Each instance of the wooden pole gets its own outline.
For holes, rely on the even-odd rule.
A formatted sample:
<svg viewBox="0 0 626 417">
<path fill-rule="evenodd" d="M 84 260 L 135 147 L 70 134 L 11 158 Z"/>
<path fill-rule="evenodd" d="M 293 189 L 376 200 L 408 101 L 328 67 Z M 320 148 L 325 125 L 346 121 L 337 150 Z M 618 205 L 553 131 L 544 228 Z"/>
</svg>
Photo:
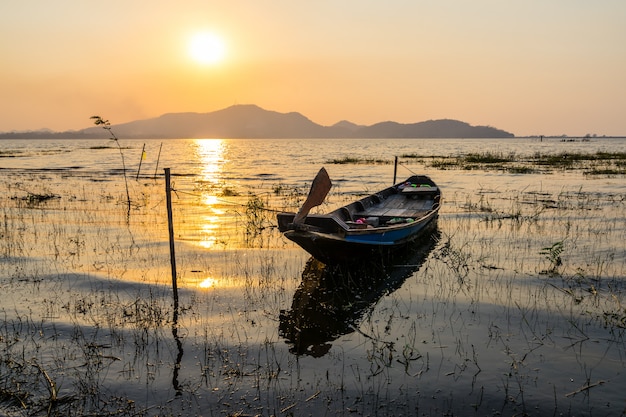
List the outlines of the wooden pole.
<svg viewBox="0 0 626 417">
<path fill-rule="evenodd" d="M 178 302 L 177 280 L 174 238 L 173 220 L 171 200 L 171 191 L 170 168 L 165 168 L 165 177 L 166 199 L 168 222 L 169 237 L 171 270 L 173 291 L 175 310 L 177 310 Z"/>
<path fill-rule="evenodd" d="M 170 251 L 170 257 L 173 293 L 174 306 L 173 310 L 172 333 L 177 346 L 177 354 L 176 361 L 173 372 L 172 383 L 177 396 L 182 395 L 182 390 L 179 383 L 179 375 L 183 353 L 183 348 L 181 339 L 178 332 L 179 301 L 177 287 L 177 278 L 174 239 L 173 220 L 171 198 L 171 181 L 170 168 L 165 168 L 166 205 L 167 205 L 168 224 Z M 156 178 L 156 170 L 155 175 Z"/>
<path fill-rule="evenodd" d="M 393 183 L 392 185 L 395 185 L 396 183 L 397 172 L 398 158 L 399 157 L 395 156 L 394 168 Z"/>
<path fill-rule="evenodd" d="M 162 144 L 161 142 L 160 146 L 155 169 L 154 178 L 156 179 L 158 167 L 160 159 L 161 152 L 162 148 Z"/>
<path fill-rule="evenodd" d="M 143 158 L 144 160 L 145 152 L 145 144 L 144 142 L 143 146 L 140 159 L 139 165 L 136 177 L 136 180 L 138 180 L 138 176 L 139 177 L 142 164 Z"/>
</svg>

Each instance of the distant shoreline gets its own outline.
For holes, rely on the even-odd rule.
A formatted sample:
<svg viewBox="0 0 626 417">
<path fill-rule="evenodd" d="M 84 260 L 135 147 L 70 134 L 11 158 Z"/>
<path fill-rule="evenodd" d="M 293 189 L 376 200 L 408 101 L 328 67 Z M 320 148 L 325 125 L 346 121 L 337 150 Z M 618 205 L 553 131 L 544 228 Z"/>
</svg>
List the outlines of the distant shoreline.
<svg viewBox="0 0 626 417">
<path fill-rule="evenodd" d="M 356 140 L 369 139 L 429 139 L 433 140 L 444 139 L 457 139 L 461 140 L 478 139 L 503 139 L 507 140 L 526 139 L 530 139 L 541 140 L 541 136 L 488 137 L 483 138 L 467 137 L 382 137 L 378 138 L 374 137 L 361 138 L 357 137 L 321 137 L 317 138 L 307 137 L 291 137 L 287 138 L 261 137 L 206 137 L 202 138 L 198 137 L 171 137 L 137 136 L 135 137 L 120 137 L 120 139 L 127 140 L 169 140 L 192 139 L 223 139 L 236 140 L 240 139 L 247 140 L 284 139 L 288 140 L 299 139 L 313 140 L 336 139 Z M 85 134 L 72 134 L 67 132 L 49 133 L 23 132 L 15 133 L 12 132 L 8 133 L 0 133 L 0 140 L 49 140 L 53 139 L 62 140 L 95 140 L 110 139 L 110 137 L 105 135 Z M 543 139 L 549 140 L 576 141 L 591 141 L 595 139 L 626 139 L 626 136 L 608 136 L 595 136 L 591 137 L 579 136 L 543 136 Z"/>
<path fill-rule="evenodd" d="M 392 121 L 385 121 L 369 125 L 360 125 L 344 120 L 329 126 L 323 126 L 296 112 L 283 113 L 267 110 L 253 104 L 240 104 L 216 111 L 204 113 L 169 113 L 156 117 L 116 124 L 111 122 L 111 130 L 119 139 L 196 139 L 211 138 L 234 139 L 440 139 L 529 139 L 590 140 L 596 138 L 626 138 L 622 135 L 614 136 L 589 133 L 582 135 L 533 135 L 517 136 L 510 132 L 491 126 L 475 126 L 459 120 L 447 119 L 429 120 L 412 123 L 400 123 Z M 100 126 L 92 126 L 80 130 L 56 131 L 45 129 L 21 131 L 0 132 L 0 139 L 109 139 L 111 134 Z"/>
</svg>

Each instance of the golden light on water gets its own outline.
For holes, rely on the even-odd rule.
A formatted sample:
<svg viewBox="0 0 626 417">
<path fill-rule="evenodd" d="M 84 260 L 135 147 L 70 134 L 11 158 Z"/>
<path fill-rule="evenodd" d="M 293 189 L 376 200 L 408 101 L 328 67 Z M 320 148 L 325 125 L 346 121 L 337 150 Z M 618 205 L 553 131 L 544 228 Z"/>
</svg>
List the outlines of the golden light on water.
<svg viewBox="0 0 626 417">
<path fill-rule="evenodd" d="M 225 141 L 221 139 L 197 139 L 195 143 L 197 147 L 196 151 L 198 159 L 199 159 L 202 165 L 201 176 L 202 174 L 202 180 L 208 183 L 217 184 L 221 178 L 220 174 L 222 170 L 222 165 L 224 161 L 224 155 Z"/>
<path fill-rule="evenodd" d="M 225 212 L 222 209 L 215 207 L 219 202 L 218 196 L 212 195 L 207 194 L 203 196 L 203 204 L 209 207 L 212 207 L 213 212 L 216 214 L 222 214 Z"/>
<path fill-rule="evenodd" d="M 220 227 L 220 223 L 222 219 L 220 216 L 224 214 L 225 211 L 215 206 L 218 202 L 217 197 L 210 195 L 208 195 L 203 198 L 204 205 L 210 213 L 202 216 L 199 222 L 199 226 L 201 231 L 202 239 L 199 244 L 206 249 L 210 249 L 216 246 L 218 242 L 217 235 L 218 230 Z"/>
<path fill-rule="evenodd" d="M 198 284 L 198 287 L 206 289 L 213 288 L 217 285 L 218 281 L 216 279 L 209 277 L 206 278 Z"/>
<path fill-rule="evenodd" d="M 218 198 L 215 194 L 219 188 L 219 184 L 222 180 L 221 174 L 224 161 L 224 157 L 225 141 L 221 139 L 200 139 L 195 141 L 197 146 L 196 151 L 197 156 L 201 165 L 201 177 L 200 182 L 205 185 L 205 189 L 202 194 L 201 200 L 202 208 L 202 214 L 198 216 L 197 224 L 201 235 L 199 242 L 200 246 L 207 249 L 211 249 L 219 244 L 218 231 L 220 229 L 222 217 L 225 213 L 223 209 L 219 207 L 220 203 Z"/>
<path fill-rule="evenodd" d="M 206 249 L 211 249 L 217 246 L 219 242 L 217 235 L 217 229 L 219 228 L 219 224 L 220 218 L 216 216 L 204 216 L 201 224 L 199 225 L 201 230 L 201 239 L 199 243 L 200 246 Z"/>
</svg>

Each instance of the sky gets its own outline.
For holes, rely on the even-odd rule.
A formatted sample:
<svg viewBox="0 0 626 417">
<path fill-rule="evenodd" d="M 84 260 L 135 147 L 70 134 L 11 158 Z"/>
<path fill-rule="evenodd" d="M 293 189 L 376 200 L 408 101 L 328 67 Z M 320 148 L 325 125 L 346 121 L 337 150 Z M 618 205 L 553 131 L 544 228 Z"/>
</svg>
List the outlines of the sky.
<svg viewBox="0 0 626 417">
<path fill-rule="evenodd" d="M 279 0 L 248 1 L 238 0 L 167 1 L 161 0 L 19 0 L 0 1 L 0 131 L 50 129 L 61 131 L 91 127 L 90 115 L 100 115 L 113 125 L 178 112 L 211 112 L 237 104 L 255 104 L 267 110 L 301 113 L 318 124 L 331 125 L 345 119 L 363 126 L 390 120 L 406 124 L 435 119 L 456 119 L 475 125 L 488 125 L 519 135 L 626 135 L 626 0 L 386 0 L 319 0 L 313 1 Z M 210 33 L 221 40 L 223 56 L 208 63 L 189 53 L 191 39 L 198 33 Z"/>
</svg>

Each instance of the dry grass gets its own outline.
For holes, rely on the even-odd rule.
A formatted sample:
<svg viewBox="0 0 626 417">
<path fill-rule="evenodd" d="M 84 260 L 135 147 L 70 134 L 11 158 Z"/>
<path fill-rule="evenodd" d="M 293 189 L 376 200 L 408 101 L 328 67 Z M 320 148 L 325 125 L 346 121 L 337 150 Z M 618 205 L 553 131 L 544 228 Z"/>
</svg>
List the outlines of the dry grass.
<svg viewBox="0 0 626 417">
<path fill-rule="evenodd" d="M 202 413 L 210 415 L 383 415 L 452 414 L 499 415 L 618 415 L 624 411 L 623 399 L 615 394 L 625 382 L 626 287 L 624 197 L 583 187 L 545 189 L 500 188 L 501 179 L 490 182 L 484 176 L 482 188 L 447 192 L 439 223 L 438 238 L 422 260 L 409 259 L 385 269 L 343 272 L 344 283 L 331 285 L 305 269 L 306 256 L 276 233 L 271 210 L 297 207 L 307 193 L 289 184 L 266 184 L 266 189 L 223 191 L 180 177 L 174 211 L 181 290 L 177 310 L 172 300 L 162 184 L 151 181 L 129 182 L 132 209 L 128 217 L 124 184 L 120 181 L 97 182 L 86 179 L 58 182 L 61 173 L 47 173 L 43 176 L 5 176 L 3 186 L 8 191 L 0 201 L 0 300 L 0 413 L 8 415 L 176 415 Z M 315 293 L 317 313 L 351 314 L 349 328 L 314 342 L 326 349 L 319 357 L 296 355 L 280 334 L 281 313 L 303 303 Z M 510 162 L 474 160 L 462 164 L 501 164 Z M 31 201 L 29 195 L 52 195 L 56 198 Z M 331 205 L 351 197 L 334 194 Z M 298 317 L 314 321 L 305 308 Z M 394 282 L 386 287 L 372 284 Z"/>
</svg>

